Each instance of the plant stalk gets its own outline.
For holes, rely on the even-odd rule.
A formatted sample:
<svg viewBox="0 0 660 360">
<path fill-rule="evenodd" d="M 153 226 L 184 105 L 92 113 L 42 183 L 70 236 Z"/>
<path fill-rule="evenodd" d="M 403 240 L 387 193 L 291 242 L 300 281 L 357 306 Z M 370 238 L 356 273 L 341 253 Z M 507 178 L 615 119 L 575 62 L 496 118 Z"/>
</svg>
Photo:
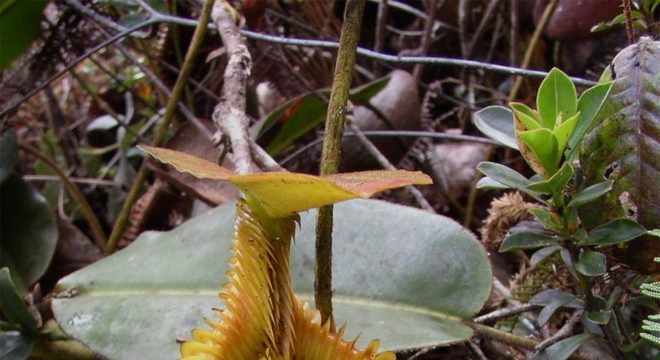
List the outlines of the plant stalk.
<svg viewBox="0 0 660 360">
<path fill-rule="evenodd" d="M 345 6 L 344 17 L 329 104 L 326 118 L 324 139 L 320 167 L 320 175 L 336 174 L 339 165 L 342 135 L 344 130 L 344 119 L 351 81 L 351 76 L 355 60 L 356 51 L 360 34 L 361 22 L 365 4 L 364 0 L 348 0 Z M 332 311 L 332 229 L 333 222 L 332 213 L 332 206 L 320 207 L 317 215 L 316 236 L 316 249 L 314 293 L 315 305 L 321 314 L 323 322 L 329 321 L 334 332 L 334 325 Z"/>
<path fill-rule="evenodd" d="M 67 175 L 62 172 L 54 161 L 30 146 L 24 145 L 19 145 L 20 149 L 39 159 L 54 172 L 59 177 L 69 193 L 72 197 L 79 205 L 83 216 L 87 221 L 94 236 L 95 242 L 100 249 L 104 251 L 107 250 L 108 244 L 106 237 L 101 227 L 100 222 L 79 187 L 69 179 Z"/>
<path fill-rule="evenodd" d="M 192 69 L 206 32 L 207 25 L 209 21 L 212 7 L 214 0 L 207 0 L 204 5 L 197 28 L 196 28 L 181 69 L 166 105 L 165 112 L 154 137 L 152 145 L 157 146 L 161 144 L 165 138 L 188 77 Z M 115 249 L 118 242 L 126 227 L 131 208 L 137 200 L 142 186 L 145 182 L 150 172 L 144 161 L 138 172 L 113 228 L 106 249 L 106 253 L 112 253 Z"/>
</svg>

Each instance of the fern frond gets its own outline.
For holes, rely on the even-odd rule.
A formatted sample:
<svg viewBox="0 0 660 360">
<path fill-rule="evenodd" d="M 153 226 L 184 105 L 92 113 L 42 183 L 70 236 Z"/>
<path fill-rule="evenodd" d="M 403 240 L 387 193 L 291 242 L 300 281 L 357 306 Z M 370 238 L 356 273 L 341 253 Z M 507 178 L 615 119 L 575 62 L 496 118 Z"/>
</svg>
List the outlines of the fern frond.
<svg viewBox="0 0 660 360">
<path fill-rule="evenodd" d="M 654 315 L 649 315 L 647 319 L 643 320 L 641 330 L 640 337 L 650 342 L 655 346 L 660 347 L 660 337 L 655 334 L 660 333 L 660 314 L 656 314 Z M 640 292 L 644 295 L 654 298 L 657 300 L 660 299 L 660 282 L 649 283 L 640 285 Z M 653 262 L 660 263 L 660 257 L 655 257 Z"/>
</svg>

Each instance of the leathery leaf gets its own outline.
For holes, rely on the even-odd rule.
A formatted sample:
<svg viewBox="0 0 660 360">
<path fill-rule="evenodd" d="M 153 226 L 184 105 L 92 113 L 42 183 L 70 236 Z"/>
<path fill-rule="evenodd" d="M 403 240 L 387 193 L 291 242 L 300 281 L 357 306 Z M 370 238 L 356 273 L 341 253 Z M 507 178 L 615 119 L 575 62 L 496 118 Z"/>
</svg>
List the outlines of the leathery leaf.
<svg viewBox="0 0 660 360">
<path fill-rule="evenodd" d="M 335 316 L 339 325 L 348 320 L 343 337 L 350 339 L 361 333 L 355 347 L 363 350 L 376 337 L 384 350 L 403 350 L 467 340 L 473 332 L 459 320 L 469 318 L 482 307 L 490 292 L 491 272 L 486 253 L 473 236 L 450 219 L 418 210 L 373 200 L 357 200 L 335 205 L 334 256 L 333 279 Z M 212 308 L 226 309 L 218 300 L 218 285 L 226 275 L 233 231 L 234 205 L 226 204 L 197 217 L 169 232 L 146 232 L 126 249 L 62 279 L 56 289 L 76 296 L 54 298 L 53 307 L 56 318 L 65 331 L 101 354 L 112 359 L 135 358 L 172 358 L 177 351 L 176 337 L 188 337 L 192 328 L 198 326 L 202 318 L 216 319 Z M 290 268 L 293 287 L 300 300 L 309 301 L 313 298 L 314 220 L 315 211 L 301 214 L 301 229 L 293 245 Z M 321 325 L 313 321 L 302 325 L 322 330 Z"/>
</svg>

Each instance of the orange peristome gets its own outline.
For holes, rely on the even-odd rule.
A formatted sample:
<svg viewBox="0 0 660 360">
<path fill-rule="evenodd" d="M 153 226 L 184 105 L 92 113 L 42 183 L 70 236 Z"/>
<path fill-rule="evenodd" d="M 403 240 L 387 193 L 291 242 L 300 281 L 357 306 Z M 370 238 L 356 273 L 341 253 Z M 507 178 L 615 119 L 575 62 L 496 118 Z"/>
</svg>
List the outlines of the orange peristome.
<svg viewBox="0 0 660 360">
<path fill-rule="evenodd" d="M 311 309 L 293 294 L 289 269 L 289 250 L 299 212 L 313 208 L 355 198 L 366 198 L 380 191 L 413 184 L 431 184 L 431 179 L 420 172 L 396 171 L 372 171 L 332 175 L 323 177 L 289 172 L 273 172 L 241 175 L 208 161 L 177 151 L 141 145 L 143 150 L 165 163 L 199 178 L 230 181 L 246 195 L 246 200 L 238 201 L 232 257 L 229 261 L 228 281 L 223 287 L 220 298 L 225 307 L 225 311 L 217 311 L 218 321 L 206 319 L 210 330 L 194 329 L 192 333 L 193 340 L 182 344 L 180 351 L 183 359 L 255 360 L 396 360 L 393 353 L 377 354 L 379 341 L 373 341 L 362 351 L 354 347 L 356 339 L 347 342 L 342 339 L 344 327 L 337 332 L 331 331 L 329 323 L 322 324 L 319 312 Z"/>
<path fill-rule="evenodd" d="M 269 215 L 276 218 L 290 216 L 298 212 L 354 198 L 367 198 L 378 192 L 399 187 L 415 184 L 432 184 L 431 178 L 420 172 L 415 172 L 400 170 L 388 170 L 370 171 L 338 174 L 319 177 L 312 175 L 290 172 L 271 172 L 240 175 L 209 161 L 177 151 L 143 145 L 139 147 L 160 161 L 173 166 L 179 171 L 188 173 L 199 178 L 230 181 L 243 192 L 255 198 Z"/>
<path fill-rule="evenodd" d="M 226 310 L 217 312 L 220 321 L 205 320 L 211 329 L 194 329 L 192 333 L 193 340 L 182 344 L 180 350 L 183 359 L 247 360 L 366 360 L 370 359 L 385 360 L 395 360 L 393 353 L 377 354 L 379 342 L 373 341 L 362 351 L 354 348 L 355 340 L 347 342 L 342 339 L 343 328 L 336 332 L 331 331 L 329 324 L 322 324 L 319 312 L 311 309 L 293 294 L 289 270 L 289 248 L 295 229 L 296 216 L 277 219 L 267 232 L 262 222 L 248 207 L 244 200 L 237 203 L 236 228 L 232 250 L 233 257 L 227 274 L 228 282 L 224 286 L 220 297 Z"/>
</svg>

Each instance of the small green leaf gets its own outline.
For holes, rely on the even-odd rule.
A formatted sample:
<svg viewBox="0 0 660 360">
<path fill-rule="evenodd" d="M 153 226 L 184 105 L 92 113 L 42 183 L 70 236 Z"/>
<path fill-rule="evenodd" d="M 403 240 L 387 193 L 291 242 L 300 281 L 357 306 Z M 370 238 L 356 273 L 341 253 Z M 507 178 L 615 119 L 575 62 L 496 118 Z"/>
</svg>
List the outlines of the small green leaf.
<svg viewBox="0 0 660 360">
<path fill-rule="evenodd" d="M 539 305 L 543 305 L 544 307 L 539 314 L 538 321 L 539 326 L 543 326 L 559 308 L 566 306 L 567 307 L 571 307 L 580 306 L 579 299 L 574 295 L 566 292 L 555 290 L 545 290 L 531 297 L 529 304 Z"/>
<path fill-rule="evenodd" d="M 554 254 L 562 248 L 559 246 L 550 246 L 538 250 L 531 256 L 530 261 L 530 266 L 533 268 L 537 265 L 542 262 L 549 257 Z"/>
<path fill-rule="evenodd" d="M 0 269 L 0 310 L 4 316 L 10 323 L 20 325 L 22 331 L 29 334 L 33 334 L 37 332 L 35 320 L 28 310 L 27 306 L 15 285 L 11 277 L 10 270 L 6 267 Z"/>
<path fill-rule="evenodd" d="M 589 238 L 581 245 L 607 245 L 616 244 L 628 241 L 643 235 L 647 232 L 646 229 L 634 221 L 626 218 L 619 218 L 597 227 L 589 232 Z"/>
<path fill-rule="evenodd" d="M 582 274 L 589 277 L 598 276 L 605 274 L 606 270 L 606 259 L 605 255 L 599 252 L 591 251 L 587 251 L 579 255 L 579 260 L 575 264 L 575 269 Z"/>
<path fill-rule="evenodd" d="M 538 121 L 539 119 L 537 114 L 532 109 L 521 103 L 517 103 L 513 102 L 509 104 L 513 111 L 515 116 L 516 120 L 518 120 L 525 130 L 532 130 L 537 129 L 543 127 Z"/>
<path fill-rule="evenodd" d="M 540 85 L 537 96 L 537 107 L 541 120 L 542 125 L 546 128 L 553 129 L 557 118 L 560 114 L 565 118 L 572 117 L 577 111 L 577 98 L 575 86 L 569 77 L 559 69 L 553 68 Z"/>
<path fill-rule="evenodd" d="M 611 311 L 590 311 L 589 313 L 588 311 L 586 316 L 587 320 L 595 324 L 601 325 L 605 325 L 608 323 L 611 316 Z"/>
<path fill-rule="evenodd" d="M 13 128 L 11 128 L 4 133 L 0 138 L 0 184 L 2 184 L 9 176 L 12 172 L 16 162 L 17 158 L 17 147 L 16 134 Z"/>
<path fill-rule="evenodd" d="M 572 166 L 567 162 L 565 162 L 560 169 L 550 179 L 537 182 L 529 185 L 528 189 L 539 192 L 549 194 L 559 193 L 563 192 L 564 188 L 571 179 L 573 175 L 574 171 Z"/>
<path fill-rule="evenodd" d="M 593 120 L 602 107 L 604 102 L 608 95 L 613 83 L 610 80 L 609 82 L 597 84 L 583 92 L 578 101 L 577 108 L 579 112 L 579 116 L 572 133 L 567 143 L 569 150 L 567 157 L 567 159 L 572 160 L 577 154 L 579 145 L 587 130 L 593 122 Z"/>
<path fill-rule="evenodd" d="M 32 43 L 40 35 L 40 26 L 43 10 L 47 3 L 47 0 L 33 0 L 29 1 L 19 0 L 7 0 L 0 2 L 0 39 L 2 39 L 2 51 L 0 51 L 0 69 L 4 69 L 8 67 L 14 59 L 21 55 Z"/>
<path fill-rule="evenodd" d="M 0 331 L 0 359 L 7 360 L 23 360 L 28 359 L 32 351 L 33 338 L 25 335 L 17 331 Z"/>
<path fill-rule="evenodd" d="M 564 360 L 568 358 L 582 345 L 592 338 L 592 335 L 586 333 L 567 338 L 556 343 L 541 351 L 534 356 L 532 360 Z"/>
<path fill-rule="evenodd" d="M 564 228 L 559 217 L 557 214 L 551 211 L 545 210 L 541 208 L 532 208 L 528 210 L 535 218 L 538 221 L 543 225 L 545 229 L 558 231 L 558 230 Z"/>
<path fill-rule="evenodd" d="M 500 106 L 489 106 L 473 114 L 473 121 L 476 127 L 485 135 L 513 149 L 518 150 L 518 146 L 516 142 L 513 121 L 513 116 L 510 109 Z"/>
<path fill-rule="evenodd" d="M 538 161 L 544 167 L 544 177 L 549 178 L 556 172 L 559 159 L 561 155 L 557 150 L 557 142 L 551 130 L 543 128 L 533 130 L 517 132 L 517 138 L 526 144 Z"/>
<path fill-rule="evenodd" d="M 518 249 L 530 249 L 557 244 L 557 239 L 551 236 L 539 233 L 529 232 L 519 232 L 521 233 L 516 233 L 509 236 L 504 240 L 498 252 L 505 252 Z"/>
<path fill-rule="evenodd" d="M 573 131 L 579 117 L 579 113 L 565 120 L 553 130 L 553 134 L 556 140 L 557 144 L 558 153 L 561 155 L 563 153 L 569 138 Z"/>
<path fill-rule="evenodd" d="M 479 171 L 486 175 L 489 180 L 485 180 L 481 185 L 483 187 L 491 185 L 496 188 L 497 184 L 502 184 L 499 188 L 506 188 L 504 186 L 516 189 L 528 194 L 541 202 L 538 191 L 537 193 L 526 188 L 530 183 L 530 181 L 522 175 L 514 170 L 498 163 L 490 162 L 482 162 L 476 167 Z"/>
<path fill-rule="evenodd" d="M 608 181 L 601 182 L 588 187 L 579 193 L 574 196 L 568 204 L 567 207 L 572 208 L 576 208 L 592 201 L 603 195 L 612 189 L 613 181 L 607 180 Z"/>
<path fill-rule="evenodd" d="M 271 155 L 276 155 L 283 151 L 297 139 L 315 127 L 324 120 L 326 112 L 326 104 L 320 99 L 316 93 L 308 93 L 288 101 L 277 109 L 266 116 L 267 117 L 259 122 L 262 124 L 258 130 L 258 138 L 268 138 L 272 139 L 265 148 Z M 353 103 L 358 105 L 366 102 L 388 84 L 390 77 L 385 77 L 351 90 L 349 98 Z M 325 96 L 329 97 L 329 90 L 325 89 L 319 92 Z"/>
<path fill-rule="evenodd" d="M 649 235 L 657 237 L 660 237 L 660 229 L 652 229 L 654 230 L 650 230 L 646 233 Z"/>
<path fill-rule="evenodd" d="M 476 187 L 478 189 L 491 189 L 500 190 L 512 188 L 510 186 L 506 185 L 494 180 L 488 176 L 484 176 L 477 182 Z"/>
</svg>

